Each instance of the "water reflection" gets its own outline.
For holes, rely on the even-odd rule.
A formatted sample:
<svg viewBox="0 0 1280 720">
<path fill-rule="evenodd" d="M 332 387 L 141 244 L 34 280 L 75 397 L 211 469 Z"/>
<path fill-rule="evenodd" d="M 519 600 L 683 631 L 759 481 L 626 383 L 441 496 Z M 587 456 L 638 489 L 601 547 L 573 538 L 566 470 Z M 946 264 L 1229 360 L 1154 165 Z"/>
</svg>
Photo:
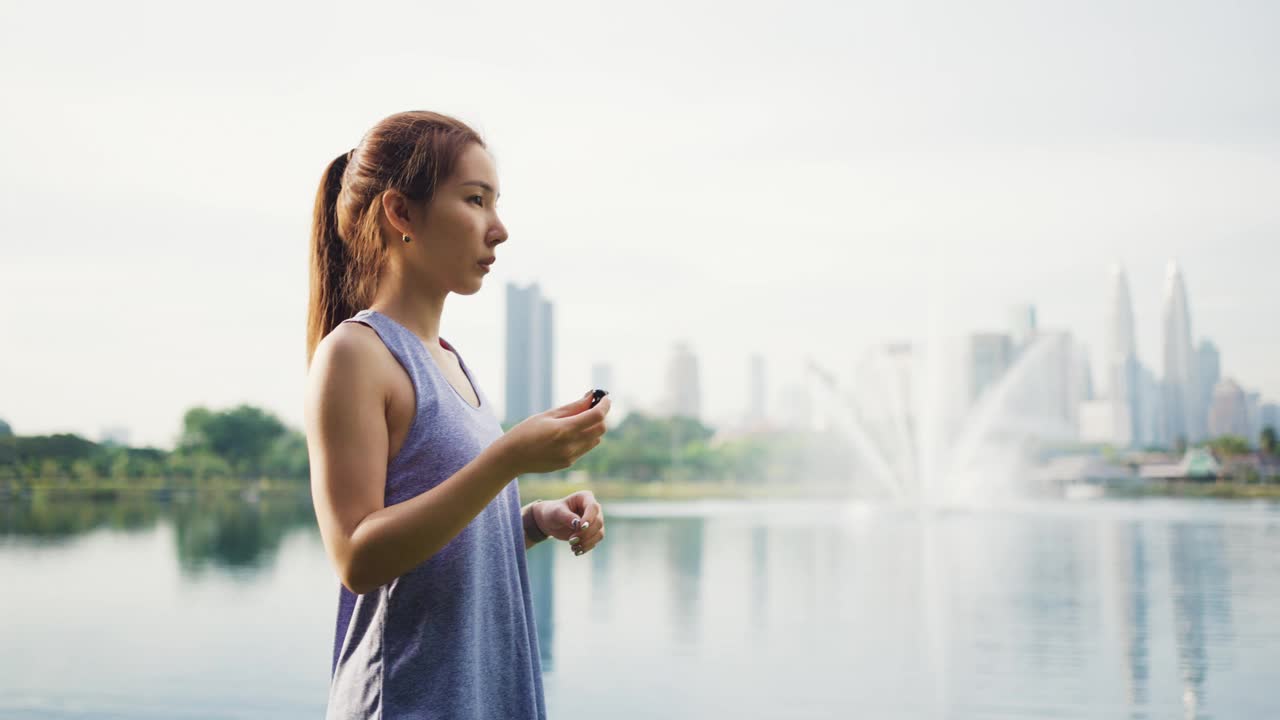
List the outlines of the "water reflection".
<svg viewBox="0 0 1280 720">
<path fill-rule="evenodd" d="M 1129 585 L 1125 592 L 1128 601 L 1126 605 L 1126 658 L 1128 685 L 1128 698 L 1131 705 L 1140 707 L 1146 705 L 1148 698 L 1149 662 L 1149 643 L 1148 638 L 1150 623 L 1148 606 L 1149 592 L 1148 569 L 1146 555 L 1146 540 L 1140 527 L 1135 523 L 1127 526 L 1130 550 L 1128 568 Z"/>
<path fill-rule="evenodd" d="M 667 624 L 672 644 L 677 648 L 697 645 L 700 638 L 701 618 L 700 585 L 703 574 L 703 518 L 697 517 L 674 518 L 667 523 L 665 536 L 667 565 L 670 582 L 671 623 Z"/>
<path fill-rule="evenodd" d="M 108 500 L 79 497 L 55 497 L 36 495 L 0 505 L 0 542 L 53 546 L 67 543 L 100 529 L 133 534 L 152 531 L 160 524 L 169 524 L 174 528 L 175 552 L 184 574 L 197 575 L 211 568 L 235 570 L 242 574 L 247 570 L 260 570 L 270 563 L 283 538 L 297 530 L 314 530 L 316 521 L 310 503 L 297 497 L 263 498 L 248 503 L 236 495 L 189 497 L 160 500 L 145 495 L 125 496 Z"/>
<path fill-rule="evenodd" d="M 1103 503 L 944 513 L 891 508 L 663 505 L 611 509 L 608 540 L 580 559 L 563 543 L 542 543 L 527 554 L 550 715 L 598 714 L 614 718 L 688 717 L 829 718 L 860 714 L 868 717 L 1041 718 L 1279 717 L 1280 700 L 1280 508 L 1204 503 Z M 5 702 L 53 707 L 61 692 L 83 708 L 123 702 L 120 688 L 164 688 L 177 707 L 216 691 L 227 695 L 225 716 L 250 716 L 259 694 L 290 698 L 272 717 L 310 717 L 324 702 L 333 618 L 332 577 L 308 502 L 226 500 L 35 503 L 0 505 L 0 575 L 24 578 L 29 592 L 8 597 L 0 621 L 0 641 L 15 651 L 0 655 L 0 716 L 23 716 Z M 236 630 L 264 622 L 277 638 L 246 661 Z M 110 582 L 127 574 L 146 579 L 145 562 L 158 580 L 141 591 Z M 118 645 L 162 662 L 111 664 Z M 88 582 L 99 590 L 90 604 L 64 591 Z M 121 716 L 166 717 L 130 706 Z M 201 667 L 199 677 L 182 675 L 187 664 Z"/>
<path fill-rule="evenodd" d="M 545 673 L 554 669 L 553 654 L 552 650 L 555 644 L 555 590 L 553 562 L 554 558 L 550 552 L 553 545 L 550 540 L 531 549 L 526 556 L 539 643 L 541 667 Z"/>
<path fill-rule="evenodd" d="M 1224 643 L 1231 642 L 1229 589 L 1231 583 L 1230 576 L 1221 558 L 1221 549 L 1225 547 L 1221 525 L 1196 526 L 1179 523 L 1172 528 L 1171 553 L 1174 609 L 1179 671 L 1182 682 L 1182 696 L 1186 718 L 1198 717 L 1198 710 L 1206 702 L 1205 691 L 1209 660 L 1207 647 L 1211 640 Z"/>
</svg>

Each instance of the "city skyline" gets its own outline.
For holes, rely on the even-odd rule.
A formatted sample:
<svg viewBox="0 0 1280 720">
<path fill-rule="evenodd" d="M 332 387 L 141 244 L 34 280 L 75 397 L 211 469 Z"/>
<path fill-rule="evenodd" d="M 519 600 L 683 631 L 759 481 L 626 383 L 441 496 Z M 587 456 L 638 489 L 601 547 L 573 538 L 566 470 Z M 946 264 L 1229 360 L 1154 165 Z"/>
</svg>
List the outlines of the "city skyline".
<svg viewBox="0 0 1280 720">
<path fill-rule="evenodd" d="M 1011 365 L 1021 345 L 1040 334 L 1065 332 L 1069 344 L 1078 349 L 1081 366 L 1075 377 L 1088 385 L 1081 395 L 1080 411 L 1096 424 L 1103 413 L 1109 416 L 1104 434 L 1119 445 L 1170 445 L 1167 406 L 1170 384 L 1166 374 L 1136 353 L 1136 329 L 1125 267 L 1114 263 L 1107 268 L 1108 290 L 1102 327 L 1103 347 L 1098 353 L 1075 345 L 1073 328 L 1040 328 L 1036 303 L 1019 302 L 1009 305 L 1006 328 L 979 328 L 962 335 L 948 335 L 940 339 L 950 345 L 961 342 L 964 387 L 956 389 L 957 403 L 966 408 Z M 668 355 L 660 392 L 646 402 L 632 393 L 617 393 L 620 419 L 633 410 L 653 415 L 684 414 L 716 427 L 741 427 L 758 421 L 779 426 L 811 427 L 812 422 L 798 419 L 813 412 L 812 400 L 798 397 L 809 392 L 804 375 L 770 377 L 767 395 L 764 368 L 766 355 L 758 351 L 747 352 L 741 405 L 710 417 L 701 409 L 706 401 L 700 370 L 700 355 L 686 339 L 667 342 L 675 355 Z M 1197 441 L 1205 438 L 1213 416 L 1227 413 L 1216 396 L 1221 383 L 1240 390 L 1239 408 L 1232 393 L 1231 420 L 1261 429 L 1276 410 L 1277 398 L 1258 391 L 1248 380 L 1220 373 L 1220 350 L 1210 337 L 1189 335 L 1192 309 L 1181 270 L 1173 260 L 1166 264 L 1162 328 L 1173 337 L 1160 358 L 1183 378 L 1175 388 L 1193 400 L 1186 422 L 1199 422 Z M 535 281 L 523 287 L 509 281 L 505 287 L 504 346 L 506 382 L 502 392 L 501 417 L 506 424 L 518 421 L 510 412 L 525 417 L 558 404 L 550 386 L 558 372 L 542 368 L 539 363 L 555 367 L 554 307 Z M 126 424 L 117 422 L 77 433 L 98 441 L 128 444 L 135 431 Z M 618 362 L 602 357 L 591 362 L 590 385 L 609 388 Z M 1114 389 L 1117 382 L 1130 384 L 1124 408 L 1119 407 Z M 1118 424 L 1132 423 L 1131 443 L 1115 435 Z M 537 346 L 538 363 L 512 362 Z M 1155 397 L 1141 399 L 1144 373 L 1149 377 L 1146 393 Z M 1168 357 L 1172 348 L 1183 354 L 1192 344 L 1189 357 Z M 524 396 L 523 404 L 512 407 L 505 398 Z M 693 388 L 693 394 L 680 400 L 676 390 Z M 1238 420 L 1249 406 L 1254 408 L 1251 420 Z M 772 408 L 771 412 L 753 415 L 753 408 Z M 1157 405 L 1143 409 L 1137 406 L 1148 399 Z M 1151 427 L 1144 432 L 1139 426 L 1144 421 Z M 898 342 L 882 339 L 880 345 Z M 1082 438 L 1089 434 L 1081 424 Z"/>
<path fill-rule="evenodd" d="M 1009 328 L 1011 306 L 1034 301 L 1039 326 L 1073 328 L 1101 381 L 1107 266 L 1127 267 L 1139 358 L 1159 373 L 1164 264 L 1172 257 L 1186 270 L 1196 337 L 1211 337 L 1223 352 L 1221 372 L 1270 398 L 1280 397 L 1280 339 L 1274 331 L 1274 276 L 1280 262 L 1280 86 L 1274 80 L 1280 7 L 1190 2 L 1153 24 L 1150 8 L 1089 1 L 1056 8 L 983 2 L 829 3 L 802 0 L 787 14 L 743 9 L 731 24 L 712 6 L 661 5 L 603 33 L 595 15 L 556 1 L 496 17 L 485 7 L 396 5 L 394 15 L 408 26 L 484 27 L 484 41 L 462 32 L 334 62 L 333 48 L 350 46 L 350 24 L 283 7 L 220 6 L 194 26 L 166 26 L 172 8 L 158 3 L 80 7 L 71 23 L 54 6 L 14 5 L 0 12 L 11 32 L 0 48 L 11 111 L 0 118 L 11 144 L 0 172 L 0 214 L 6 221 L 0 299 L 7 308 L 0 359 L 0 416 L 25 435 L 127 427 L 134 444 L 171 445 L 186 409 L 252 403 L 302 427 L 309 229 L 317 186 L 326 162 L 350 150 L 378 119 L 410 107 L 444 111 L 474 125 L 490 144 L 501 185 L 500 214 L 510 233 L 481 293 L 449 299 L 440 325 L 496 404 L 504 404 L 503 284 L 539 282 L 557 305 L 556 404 L 570 401 L 589 387 L 592 363 L 613 362 L 618 394 L 647 405 L 660 397 L 669 344 L 686 337 L 703 364 L 704 416 L 714 422 L 743 412 L 752 352 L 764 357 L 773 389 L 802 378 L 806 356 L 832 366 L 879 343 Z"/>
</svg>

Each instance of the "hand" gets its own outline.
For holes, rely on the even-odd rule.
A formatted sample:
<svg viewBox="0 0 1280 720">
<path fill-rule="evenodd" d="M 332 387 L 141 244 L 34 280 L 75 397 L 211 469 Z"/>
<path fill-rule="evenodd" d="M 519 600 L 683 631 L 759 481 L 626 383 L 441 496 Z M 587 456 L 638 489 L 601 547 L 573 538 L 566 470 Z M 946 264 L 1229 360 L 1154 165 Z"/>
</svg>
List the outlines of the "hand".
<svg viewBox="0 0 1280 720">
<path fill-rule="evenodd" d="M 602 508 L 591 491 L 583 490 L 559 500 L 537 502 L 532 506 L 533 518 L 538 527 L 548 536 L 569 542 L 575 554 L 580 555 L 590 550 L 603 541 L 605 533 Z"/>
<path fill-rule="evenodd" d="M 514 475 L 550 472 L 570 467 L 576 460 L 599 444 L 607 429 L 605 419 L 611 406 L 611 400 L 607 394 L 594 408 L 590 408 L 591 394 L 589 390 L 584 397 L 566 405 L 531 416 L 512 428 L 494 443 L 494 450 L 501 453 L 505 463 Z"/>
</svg>

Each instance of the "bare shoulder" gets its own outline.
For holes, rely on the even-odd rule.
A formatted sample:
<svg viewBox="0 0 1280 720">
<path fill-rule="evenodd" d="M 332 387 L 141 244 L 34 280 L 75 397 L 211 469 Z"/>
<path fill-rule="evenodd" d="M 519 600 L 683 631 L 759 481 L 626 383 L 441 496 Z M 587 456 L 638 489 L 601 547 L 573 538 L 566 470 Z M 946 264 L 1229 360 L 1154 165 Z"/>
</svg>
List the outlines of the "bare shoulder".
<svg viewBox="0 0 1280 720">
<path fill-rule="evenodd" d="M 370 369 L 379 365 L 389 353 L 375 330 L 369 326 L 356 322 L 346 322 L 338 325 L 323 338 L 317 346 L 312 359 L 312 370 L 323 364 L 339 371 L 359 368 Z"/>
<path fill-rule="evenodd" d="M 324 337 L 315 349 L 308 373 L 308 397 L 314 403 L 325 397 L 354 394 L 366 395 L 371 392 L 384 396 L 387 385 L 387 359 L 389 352 L 373 329 L 360 323 L 340 323 Z"/>
</svg>

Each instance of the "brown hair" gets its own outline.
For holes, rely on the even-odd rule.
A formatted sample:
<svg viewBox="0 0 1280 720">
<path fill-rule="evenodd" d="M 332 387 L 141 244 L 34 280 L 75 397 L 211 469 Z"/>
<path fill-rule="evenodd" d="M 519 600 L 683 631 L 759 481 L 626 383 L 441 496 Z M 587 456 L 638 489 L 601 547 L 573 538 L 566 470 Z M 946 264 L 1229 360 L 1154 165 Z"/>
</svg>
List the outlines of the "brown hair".
<svg viewBox="0 0 1280 720">
<path fill-rule="evenodd" d="M 310 295 L 307 325 L 307 361 L 309 366 L 317 344 L 337 325 L 371 303 L 386 259 L 386 239 L 381 232 L 381 195 L 393 188 L 414 202 L 429 203 L 441 179 L 449 178 L 462 151 L 471 143 L 486 147 L 476 131 L 454 118 L 428 111 L 412 111 L 390 115 L 367 132 L 356 148 L 335 158 L 324 171 L 315 201 L 311 239 Z"/>
</svg>

